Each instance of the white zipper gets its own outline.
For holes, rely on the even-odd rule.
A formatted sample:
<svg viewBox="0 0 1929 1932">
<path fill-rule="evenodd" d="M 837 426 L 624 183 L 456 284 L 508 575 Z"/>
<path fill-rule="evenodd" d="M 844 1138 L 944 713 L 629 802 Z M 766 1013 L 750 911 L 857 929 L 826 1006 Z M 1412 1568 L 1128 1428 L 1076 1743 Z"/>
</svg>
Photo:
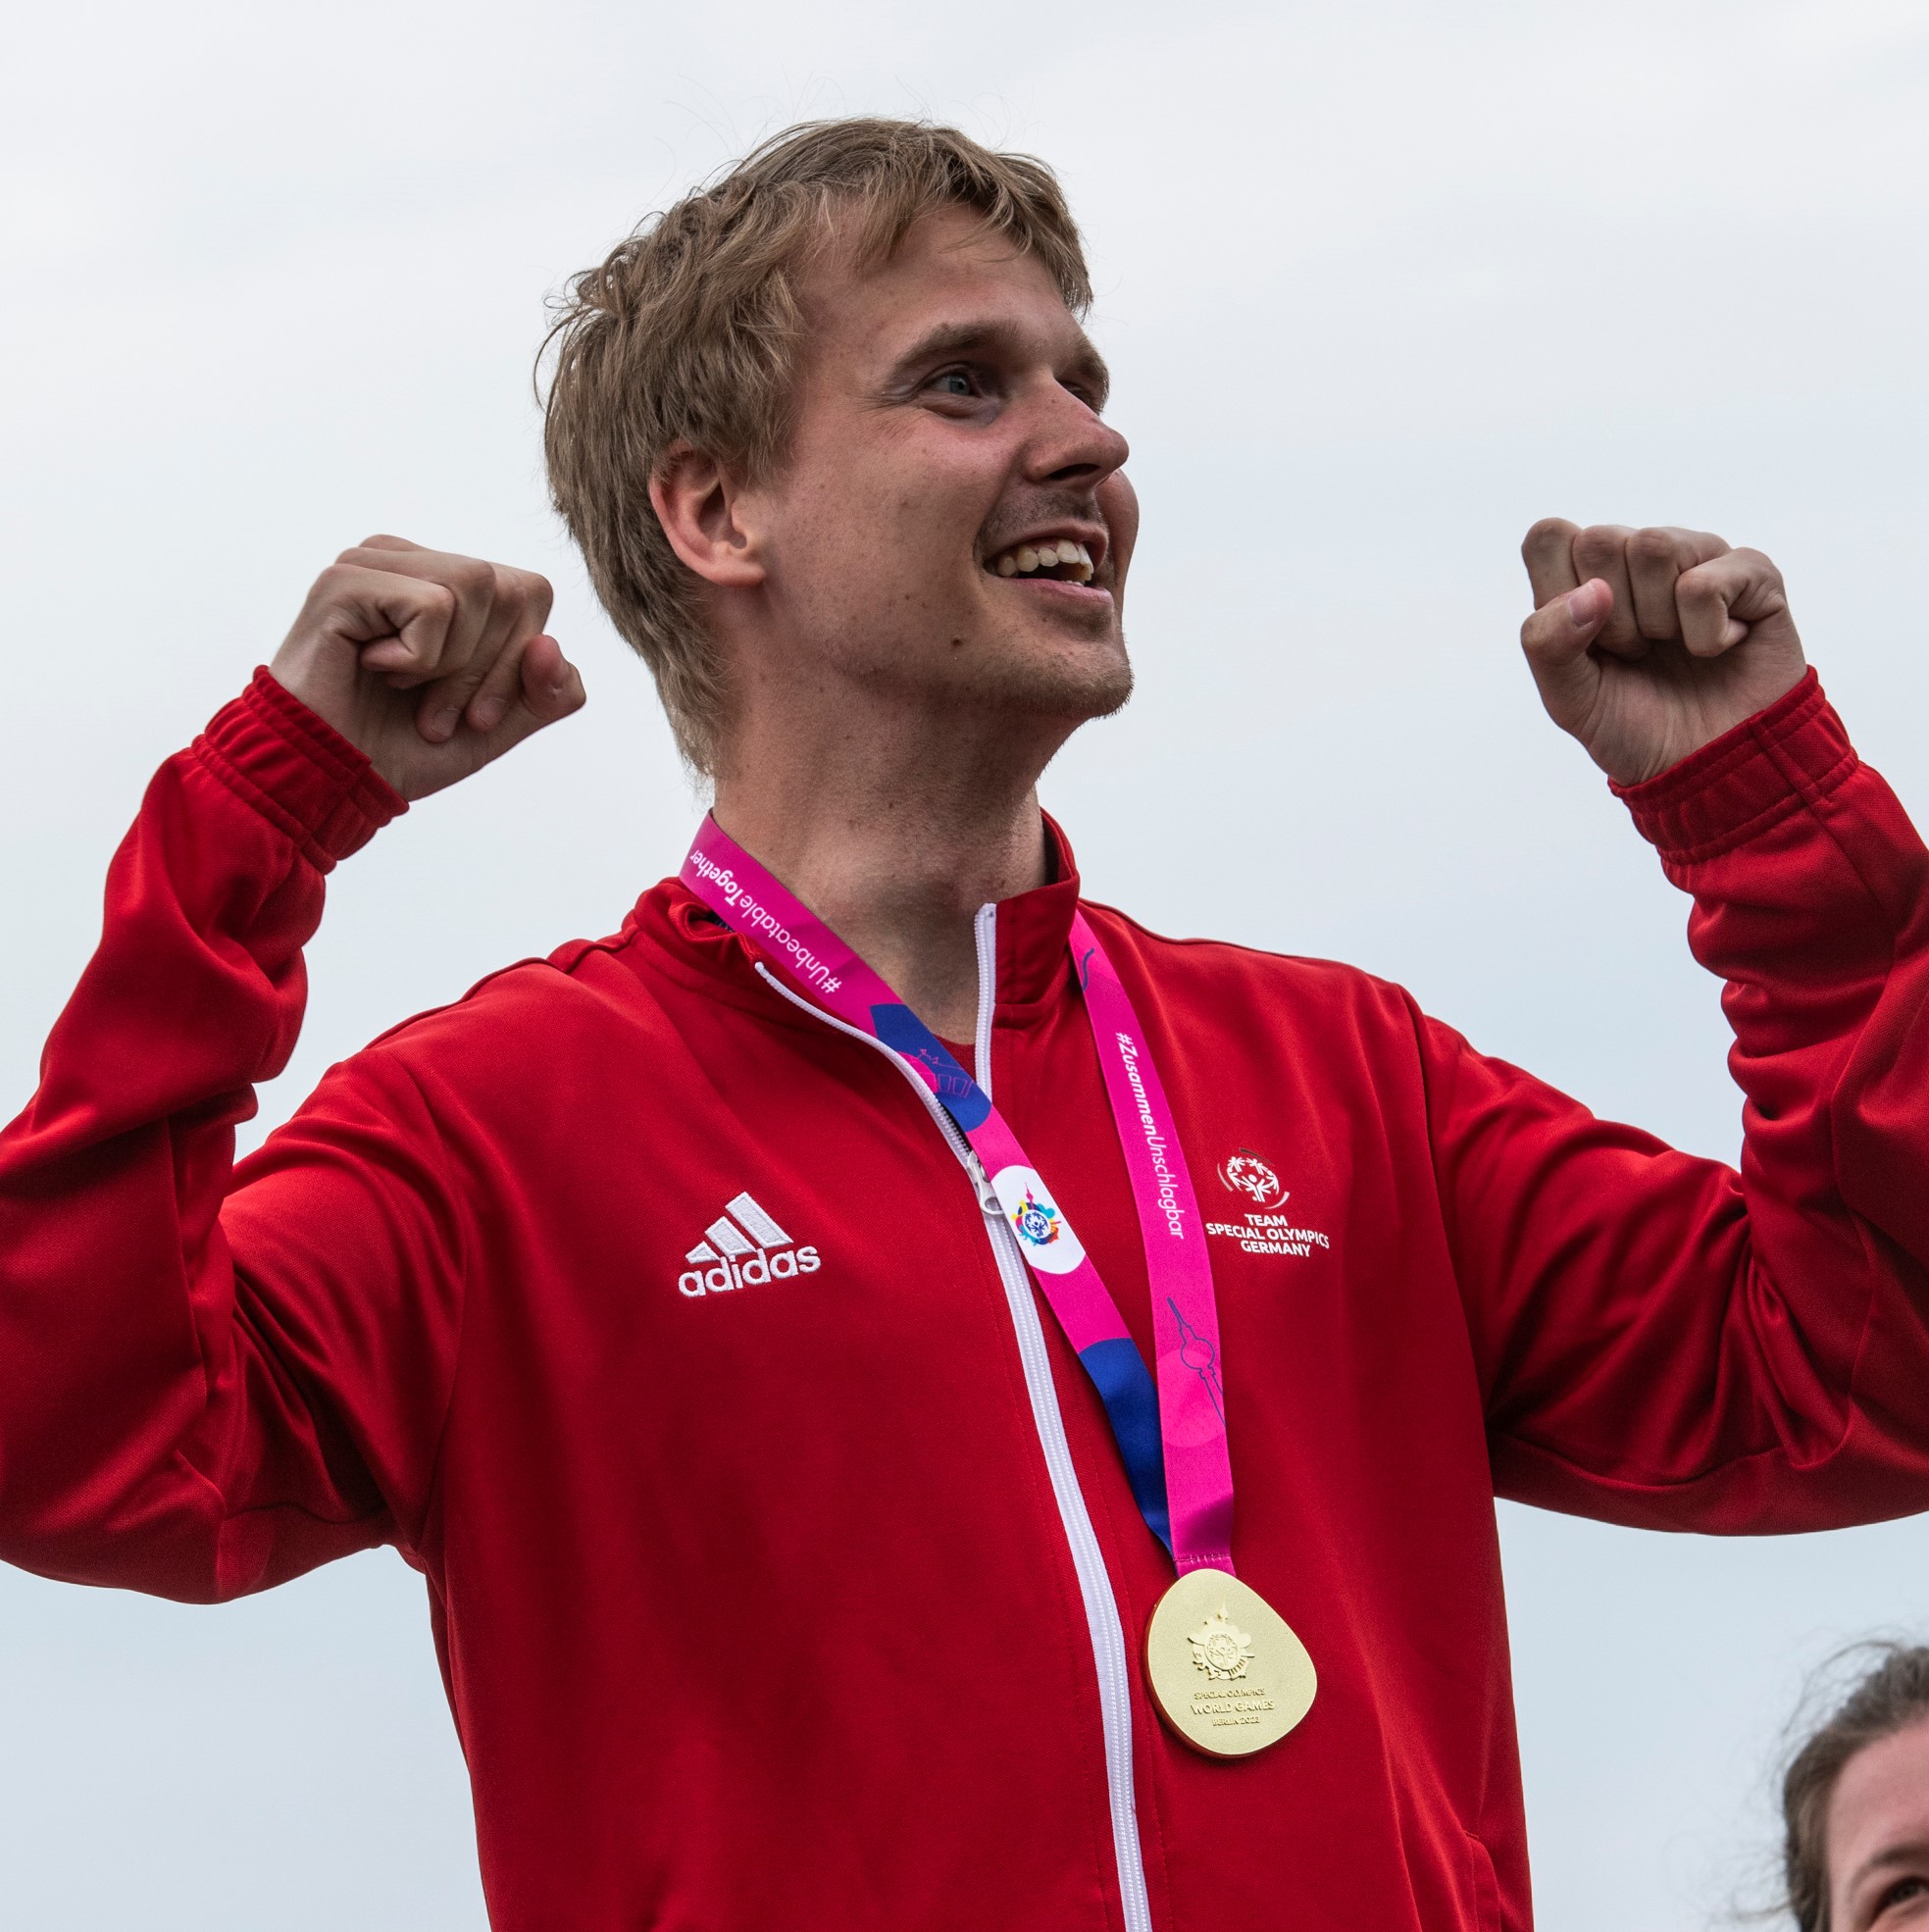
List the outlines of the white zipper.
<svg viewBox="0 0 1929 1932">
<path fill-rule="evenodd" d="M 974 1044 L 976 1079 L 989 1099 L 991 1093 L 991 1036 L 996 1000 L 996 906 L 993 901 L 981 906 L 974 920 L 978 995 Z"/>
<path fill-rule="evenodd" d="M 1153 1932 L 1136 1814 L 1130 1679 L 1123 1628 L 1108 1574 L 1077 1478 L 1053 1386 L 1049 1356 L 1027 1267 L 981 1161 L 923 1079 L 902 1056 L 874 1036 L 849 1025 L 790 991 L 759 960 L 755 968 L 768 984 L 799 1009 L 883 1053 L 897 1066 L 933 1116 L 950 1148 L 973 1182 L 1014 1328 L 1035 1424 L 1080 1587 L 1097 1676 L 1113 1839 L 1126 1932 Z M 991 1090 L 991 1027 L 995 1004 L 995 904 L 982 906 L 973 922 L 980 986 L 974 1045 L 976 1079 L 989 1099 Z"/>
</svg>

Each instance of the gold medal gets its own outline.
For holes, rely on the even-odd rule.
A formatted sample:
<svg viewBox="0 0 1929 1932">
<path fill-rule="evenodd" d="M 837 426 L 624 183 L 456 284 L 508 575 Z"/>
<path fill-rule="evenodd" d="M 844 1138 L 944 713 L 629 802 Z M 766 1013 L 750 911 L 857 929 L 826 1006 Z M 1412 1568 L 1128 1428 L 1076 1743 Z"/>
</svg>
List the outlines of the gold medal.
<svg viewBox="0 0 1929 1932">
<path fill-rule="evenodd" d="M 1146 1668 L 1153 1699 L 1165 1722 L 1183 1741 L 1209 1756 L 1234 1757 L 1251 1754 L 1276 1743 L 1300 1722 L 1313 1702 L 1318 1681 L 1310 1654 L 1291 1628 L 1252 1588 L 1224 1571 L 1202 1566 L 1185 1573 L 1163 1594 L 1148 1623 L 1145 1644 Z"/>
</svg>

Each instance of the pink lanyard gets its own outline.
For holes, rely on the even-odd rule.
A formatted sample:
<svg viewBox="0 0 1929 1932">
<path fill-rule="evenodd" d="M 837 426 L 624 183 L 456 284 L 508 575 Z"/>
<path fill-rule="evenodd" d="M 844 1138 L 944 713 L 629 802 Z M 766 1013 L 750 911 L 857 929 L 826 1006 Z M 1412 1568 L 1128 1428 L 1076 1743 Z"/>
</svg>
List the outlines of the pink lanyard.
<svg viewBox="0 0 1929 1932">
<path fill-rule="evenodd" d="M 681 872 L 682 882 L 734 931 L 767 950 L 788 976 L 840 1019 L 890 1047 L 916 1070 L 978 1156 L 1041 1291 L 1102 1398 L 1142 1514 L 1173 1554 L 1179 1574 L 1204 1566 L 1230 1572 L 1233 1500 L 1216 1306 L 1203 1225 L 1161 1081 L 1126 991 L 1083 913 L 1075 913 L 1069 941 L 1117 1132 L 1132 1183 L 1151 1292 L 1157 1364 L 1156 1393 L 1114 1300 L 1066 1217 L 984 1089 L 869 966 L 706 815 Z"/>
</svg>

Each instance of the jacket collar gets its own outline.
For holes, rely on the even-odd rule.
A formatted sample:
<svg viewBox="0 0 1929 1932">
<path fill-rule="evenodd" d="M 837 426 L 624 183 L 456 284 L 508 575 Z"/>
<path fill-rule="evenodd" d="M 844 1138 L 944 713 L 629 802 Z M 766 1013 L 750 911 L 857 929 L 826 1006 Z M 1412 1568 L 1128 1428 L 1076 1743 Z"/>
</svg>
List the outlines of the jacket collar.
<svg viewBox="0 0 1929 1932">
<path fill-rule="evenodd" d="M 687 981 L 692 974 L 705 990 L 774 1017 L 795 1015 L 754 971 L 759 960 L 778 970 L 774 956 L 731 931 L 674 877 L 661 882 L 643 895 L 623 927 L 623 938 L 641 940 L 674 977 Z M 1061 828 L 1046 814 L 1041 814 L 1052 877 L 1046 884 L 998 902 L 996 926 L 997 1005 L 1006 1018 L 1020 1021 L 1057 996 L 1067 980 L 1071 922 L 1079 902 L 1080 881 L 1072 848 Z"/>
<path fill-rule="evenodd" d="M 1069 968 L 1069 943 L 1072 922 L 1080 900 L 1080 880 L 1073 851 L 1063 831 L 1049 815 L 1041 813 L 1052 878 L 1046 884 L 997 903 L 997 1001 L 1000 1009 L 1038 1007 L 1057 995 Z"/>
</svg>

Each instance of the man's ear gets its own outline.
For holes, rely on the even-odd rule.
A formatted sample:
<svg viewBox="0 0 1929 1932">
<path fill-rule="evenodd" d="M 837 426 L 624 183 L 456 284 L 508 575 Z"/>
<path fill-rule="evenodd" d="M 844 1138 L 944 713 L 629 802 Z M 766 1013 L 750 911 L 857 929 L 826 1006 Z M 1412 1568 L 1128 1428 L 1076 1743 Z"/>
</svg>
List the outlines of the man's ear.
<svg viewBox="0 0 1929 1932">
<path fill-rule="evenodd" d="M 755 536 L 739 524 L 739 487 L 715 459 L 681 438 L 669 447 L 650 479 L 649 495 L 654 512 L 679 558 L 699 577 L 720 587 L 750 587 L 764 583 L 765 573 Z"/>
</svg>

